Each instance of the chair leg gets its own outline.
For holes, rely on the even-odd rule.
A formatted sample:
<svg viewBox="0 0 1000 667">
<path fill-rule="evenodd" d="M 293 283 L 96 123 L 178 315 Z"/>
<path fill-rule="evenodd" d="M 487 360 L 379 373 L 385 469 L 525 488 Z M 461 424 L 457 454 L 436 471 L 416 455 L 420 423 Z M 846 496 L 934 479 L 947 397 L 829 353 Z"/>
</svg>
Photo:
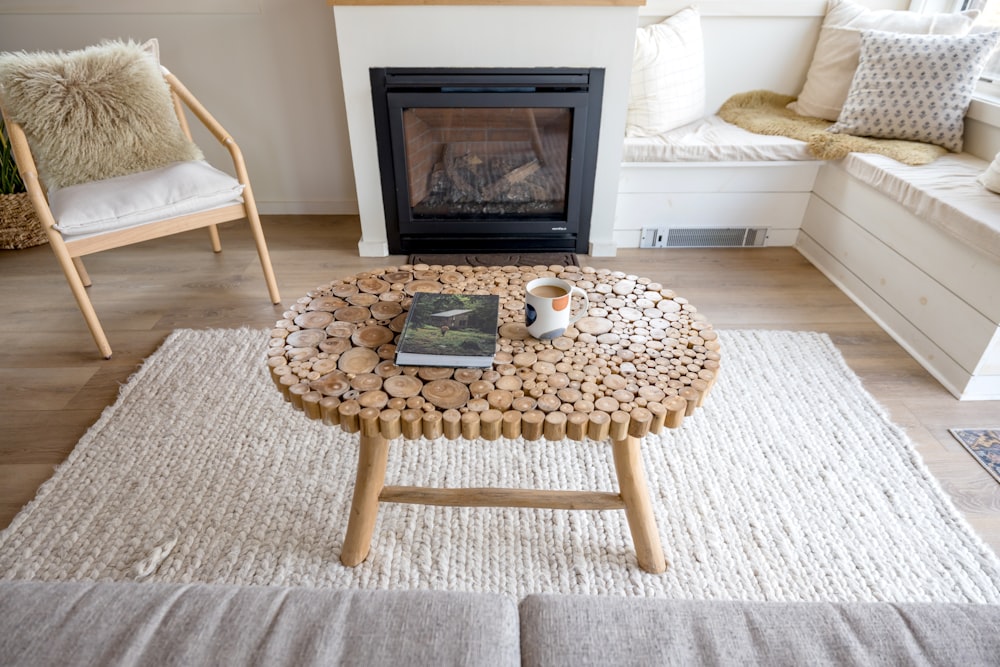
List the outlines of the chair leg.
<svg viewBox="0 0 1000 667">
<path fill-rule="evenodd" d="M 71 258 L 64 245 L 50 244 L 55 253 L 70 287 L 94 340 L 98 347 L 100 352 L 105 359 L 110 359 L 112 355 L 112 350 L 87 293 L 86 286 L 90 284 L 89 277 L 79 258 Z"/>
<path fill-rule="evenodd" d="M 243 193 L 248 220 L 255 243 L 271 300 L 275 304 L 280 303 L 280 296 L 268 251 L 256 205 L 249 187 L 246 187 Z"/>
<path fill-rule="evenodd" d="M 220 253 L 222 249 L 217 225 L 212 225 L 208 227 L 210 236 L 213 252 Z"/>
<path fill-rule="evenodd" d="M 84 287 L 91 287 L 92 282 L 86 269 L 80 257 L 73 257 L 72 260 L 75 268 Z"/>
</svg>

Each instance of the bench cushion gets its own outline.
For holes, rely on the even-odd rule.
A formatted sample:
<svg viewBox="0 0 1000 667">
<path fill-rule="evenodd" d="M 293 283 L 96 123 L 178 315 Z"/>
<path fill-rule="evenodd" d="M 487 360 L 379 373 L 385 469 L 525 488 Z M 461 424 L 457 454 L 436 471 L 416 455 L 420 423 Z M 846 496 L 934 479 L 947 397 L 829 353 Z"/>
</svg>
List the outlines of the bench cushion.
<svg viewBox="0 0 1000 667">
<path fill-rule="evenodd" d="M 806 142 L 786 137 L 756 134 L 729 123 L 713 115 L 656 136 L 648 137 L 625 137 L 623 162 L 700 162 L 816 160 L 808 151 Z"/>
<path fill-rule="evenodd" d="M 519 665 L 517 606 L 513 599 L 498 595 L 428 591 L 370 591 L 209 585 L 203 584 L 4 582 L 0 586 L 0 662 L 11 665 L 107 665 L 130 664 L 167 665 L 320 665 L 343 664 L 373 665 L 408 664 Z"/>
<path fill-rule="evenodd" d="M 875 188 L 920 218 L 938 226 L 958 239 L 995 257 L 1000 257 L 1000 196 L 987 190 L 977 179 L 990 166 L 987 161 L 969 154 L 948 154 L 926 165 L 908 166 L 886 157 L 872 154 L 853 153 L 844 159 L 844 168 L 849 174 Z"/>
<path fill-rule="evenodd" d="M 1000 606 L 961 604 L 928 604 L 692 601 L 558 595 L 539 595 L 526 597 L 521 604 L 522 665 L 568 666 L 595 665 L 875 665 L 953 665 L 965 667 L 995 664 L 1000 651 L 1000 633 L 994 631 L 1000 621 Z"/>
</svg>

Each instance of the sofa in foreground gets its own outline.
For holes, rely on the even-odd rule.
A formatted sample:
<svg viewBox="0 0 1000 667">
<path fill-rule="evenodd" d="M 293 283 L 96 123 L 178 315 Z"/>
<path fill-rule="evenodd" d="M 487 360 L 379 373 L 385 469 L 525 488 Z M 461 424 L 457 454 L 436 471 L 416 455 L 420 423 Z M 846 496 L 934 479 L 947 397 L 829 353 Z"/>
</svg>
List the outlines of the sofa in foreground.
<svg viewBox="0 0 1000 667">
<path fill-rule="evenodd" d="M 574 595 L 531 595 L 519 601 L 499 594 L 428 591 L 370 591 L 187 584 L 0 581 L 0 664 L 5 665 L 467 665 L 798 665 L 996 665 L 1000 659 L 1000 605 L 697 601 Z"/>
</svg>

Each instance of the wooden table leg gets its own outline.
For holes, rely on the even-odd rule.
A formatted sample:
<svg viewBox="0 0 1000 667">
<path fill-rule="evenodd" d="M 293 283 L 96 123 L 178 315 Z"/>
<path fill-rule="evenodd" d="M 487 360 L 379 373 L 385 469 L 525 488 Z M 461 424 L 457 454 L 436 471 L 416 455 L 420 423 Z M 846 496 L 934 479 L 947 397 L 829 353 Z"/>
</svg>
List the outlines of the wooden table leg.
<svg viewBox="0 0 1000 667">
<path fill-rule="evenodd" d="M 355 486 L 348 525 L 341 556 L 341 563 L 352 568 L 364 561 L 369 552 L 378 510 L 379 496 L 384 484 L 388 453 L 388 440 L 379 434 L 367 435 L 363 432 L 360 437 L 360 446 Z"/>
<path fill-rule="evenodd" d="M 667 566 L 663 553 L 650 499 L 641 457 L 641 440 L 633 436 L 627 436 L 623 439 L 612 442 L 616 472 L 629 526 L 633 539 L 639 565 L 642 569 L 652 573 L 663 573 Z"/>
</svg>

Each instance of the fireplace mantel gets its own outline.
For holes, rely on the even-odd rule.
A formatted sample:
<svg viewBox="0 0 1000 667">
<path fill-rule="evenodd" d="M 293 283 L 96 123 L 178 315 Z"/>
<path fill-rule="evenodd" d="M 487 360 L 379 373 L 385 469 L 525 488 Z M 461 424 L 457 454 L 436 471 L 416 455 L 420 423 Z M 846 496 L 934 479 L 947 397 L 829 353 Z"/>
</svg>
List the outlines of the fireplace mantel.
<svg viewBox="0 0 1000 667">
<path fill-rule="evenodd" d="M 632 57 L 639 11 L 645 0 L 378 0 L 326 0 L 332 9 L 336 30 L 362 236 L 357 245 L 362 256 L 385 256 L 389 254 L 374 118 L 370 69 L 379 67 L 462 68 L 601 68 L 605 73 L 589 239 L 590 255 L 613 256 L 616 251 L 613 234 Z"/>
<path fill-rule="evenodd" d="M 567 7 L 580 6 L 605 6 L 634 7 L 646 5 L 646 0 L 327 0 L 328 6 L 413 6 L 436 5 L 463 6 L 462 5 L 474 6 L 478 5 L 483 6 L 563 6 Z"/>
</svg>

